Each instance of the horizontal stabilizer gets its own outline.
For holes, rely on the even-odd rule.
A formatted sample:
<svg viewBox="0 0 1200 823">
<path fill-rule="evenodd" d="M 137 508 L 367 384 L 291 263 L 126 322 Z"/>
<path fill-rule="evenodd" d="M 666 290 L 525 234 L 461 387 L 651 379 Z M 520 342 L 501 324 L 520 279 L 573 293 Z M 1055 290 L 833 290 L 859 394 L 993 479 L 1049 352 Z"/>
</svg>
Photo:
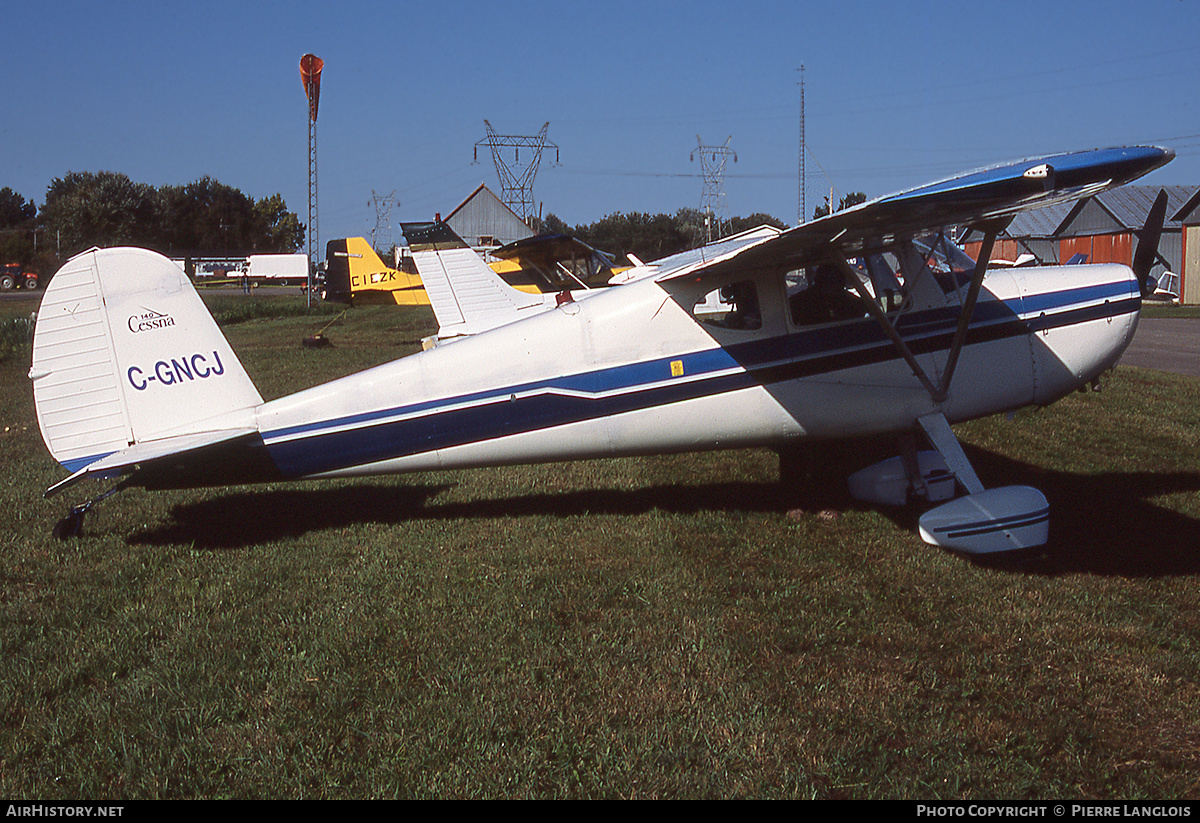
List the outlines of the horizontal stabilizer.
<svg viewBox="0 0 1200 823">
<path fill-rule="evenodd" d="M 86 478 L 112 478 L 126 473 L 132 469 L 163 458 L 186 453 L 241 437 L 257 435 L 257 429 L 246 428 L 234 430 L 207 432 L 175 436 L 160 440 L 141 442 L 97 460 L 80 469 L 64 480 L 47 489 L 45 496 L 50 497 Z"/>
</svg>

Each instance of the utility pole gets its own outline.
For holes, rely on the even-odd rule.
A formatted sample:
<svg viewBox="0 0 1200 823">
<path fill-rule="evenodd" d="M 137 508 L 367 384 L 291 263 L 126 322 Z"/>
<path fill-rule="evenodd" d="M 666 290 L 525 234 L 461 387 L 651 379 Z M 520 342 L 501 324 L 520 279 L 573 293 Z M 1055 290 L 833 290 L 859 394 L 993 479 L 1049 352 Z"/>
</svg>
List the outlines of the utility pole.
<svg viewBox="0 0 1200 823">
<path fill-rule="evenodd" d="M 308 248 L 308 279 L 306 292 L 308 304 L 311 305 L 314 288 L 314 268 L 319 255 L 319 243 L 317 189 L 317 136 L 316 131 L 321 73 L 324 62 L 313 54 L 305 54 L 300 61 L 300 72 L 308 103 L 308 224 L 307 228 Z"/>
<path fill-rule="evenodd" d="M 737 163 L 737 155 L 729 147 L 731 135 L 722 146 L 705 146 L 698 134 L 698 148 L 691 153 L 690 160 L 694 161 L 698 152 L 701 158 L 703 178 L 703 188 L 701 202 L 701 210 L 706 216 L 707 243 L 713 240 L 711 223 L 715 215 L 718 225 L 717 240 L 722 236 L 721 231 L 728 222 L 724 208 L 723 174 L 727 162 L 730 157 Z"/>
<path fill-rule="evenodd" d="M 478 147 L 483 146 L 490 148 L 501 185 L 501 201 L 520 217 L 527 225 L 538 216 L 534 207 L 533 182 L 539 167 L 543 150 L 548 147 L 555 149 L 555 164 L 558 165 L 558 147 L 547 139 L 548 122 L 544 124 L 539 133 L 531 136 L 498 135 L 489 122 L 484 120 L 487 136 L 475 144 L 475 162 L 478 162 Z M 514 148 L 512 164 L 508 163 L 501 152 L 505 148 Z M 521 160 L 521 148 L 526 150 L 525 161 Z"/>
</svg>

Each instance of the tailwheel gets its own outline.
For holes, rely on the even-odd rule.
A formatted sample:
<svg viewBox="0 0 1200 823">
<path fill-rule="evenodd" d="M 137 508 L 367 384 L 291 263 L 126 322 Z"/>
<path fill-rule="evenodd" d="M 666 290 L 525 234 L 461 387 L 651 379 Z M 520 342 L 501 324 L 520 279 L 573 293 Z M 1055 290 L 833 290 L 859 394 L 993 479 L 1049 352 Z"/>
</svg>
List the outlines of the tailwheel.
<svg viewBox="0 0 1200 823">
<path fill-rule="evenodd" d="M 55 524 L 52 533 L 55 538 L 63 540 L 81 536 L 83 528 L 84 517 L 91 506 L 91 502 L 73 507 L 69 513 Z"/>
<path fill-rule="evenodd" d="M 120 491 L 128 484 L 128 479 L 89 501 L 72 507 L 66 516 L 57 521 L 52 531 L 54 537 L 61 540 L 65 540 L 81 536 L 83 532 L 83 524 L 85 516 L 93 506 L 112 495 Z"/>
</svg>

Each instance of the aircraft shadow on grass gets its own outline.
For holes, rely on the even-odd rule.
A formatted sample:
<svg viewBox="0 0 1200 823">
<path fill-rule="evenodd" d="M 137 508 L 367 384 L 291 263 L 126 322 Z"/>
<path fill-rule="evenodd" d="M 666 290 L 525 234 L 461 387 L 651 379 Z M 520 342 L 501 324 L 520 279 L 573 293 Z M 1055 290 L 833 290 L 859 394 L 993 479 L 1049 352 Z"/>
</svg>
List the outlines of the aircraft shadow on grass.
<svg viewBox="0 0 1200 823">
<path fill-rule="evenodd" d="M 366 483 L 318 489 L 248 489 L 174 507 L 173 522 L 129 536 L 131 544 L 190 545 L 204 549 L 229 549 L 269 543 L 314 532 L 371 524 L 402 528 L 411 521 L 455 521 L 501 517 L 612 515 L 634 516 L 655 510 L 684 515 L 713 512 L 855 511 L 864 507 L 822 474 L 810 486 L 738 481 L 688 485 L 661 484 L 626 490 L 602 489 L 544 492 L 453 502 L 437 502 L 450 484 L 376 485 Z M 1200 492 L 1200 472 L 1109 472 L 1092 475 L 1042 469 L 980 448 L 966 447 L 982 476 L 998 483 L 1021 477 L 1035 477 L 1049 499 L 1055 518 L 1046 552 L 1021 564 L 1026 572 L 1046 574 L 1081 573 L 1139 577 L 1200 573 L 1200 520 L 1153 503 L 1154 496 Z M 912 506 L 901 509 L 879 509 L 900 527 L 911 531 L 922 508 Z M 838 454 L 821 456 L 838 461 Z"/>
<path fill-rule="evenodd" d="M 1041 568 L 1047 573 L 1084 573 L 1136 577 L 1183 575 L 1200 573 L 1200 520 L 1152 502 L 1155 497 L 1171 494 L 1193 494 L 1200 491 L 1200 471 L 1116 471 L 1088 474 L 1042 469 L 1011 458 L 979 449 L 968 449 L 980 470 L 995 481 L 1016 476 L 1037 477 L 1054 513 L 1049 540 Z"/>
</svg>

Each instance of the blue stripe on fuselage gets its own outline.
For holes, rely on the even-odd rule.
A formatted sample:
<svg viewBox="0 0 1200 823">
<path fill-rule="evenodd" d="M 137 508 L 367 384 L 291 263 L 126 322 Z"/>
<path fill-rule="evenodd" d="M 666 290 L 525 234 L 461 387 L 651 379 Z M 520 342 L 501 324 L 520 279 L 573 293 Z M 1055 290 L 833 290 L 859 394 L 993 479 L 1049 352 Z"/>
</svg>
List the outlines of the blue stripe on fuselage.
<svg viewBox="0 0 1200 823">
<path fill-rule="evenodd" d="M 298 476 L 335 470 L 698 398 L 896 359 L 900 356 L 874 319 L 865 319 L 691 353 L 384 409 L 265 432 L 263 436 L 273 461 L 286 476 Z M 1025 297 L 1023 302 L 984 301 L 977 305 L 968 341 L 973 344 L 1137 311 L 1141 303 L 1128 280 Z M 948 348 L 960 313 L 956 306 L 903 315 L 896 324 L 910 349 L 919 354 Z M 682 361 L 683 377 L 672 377 L 671 363 Z"/>
</svg>

